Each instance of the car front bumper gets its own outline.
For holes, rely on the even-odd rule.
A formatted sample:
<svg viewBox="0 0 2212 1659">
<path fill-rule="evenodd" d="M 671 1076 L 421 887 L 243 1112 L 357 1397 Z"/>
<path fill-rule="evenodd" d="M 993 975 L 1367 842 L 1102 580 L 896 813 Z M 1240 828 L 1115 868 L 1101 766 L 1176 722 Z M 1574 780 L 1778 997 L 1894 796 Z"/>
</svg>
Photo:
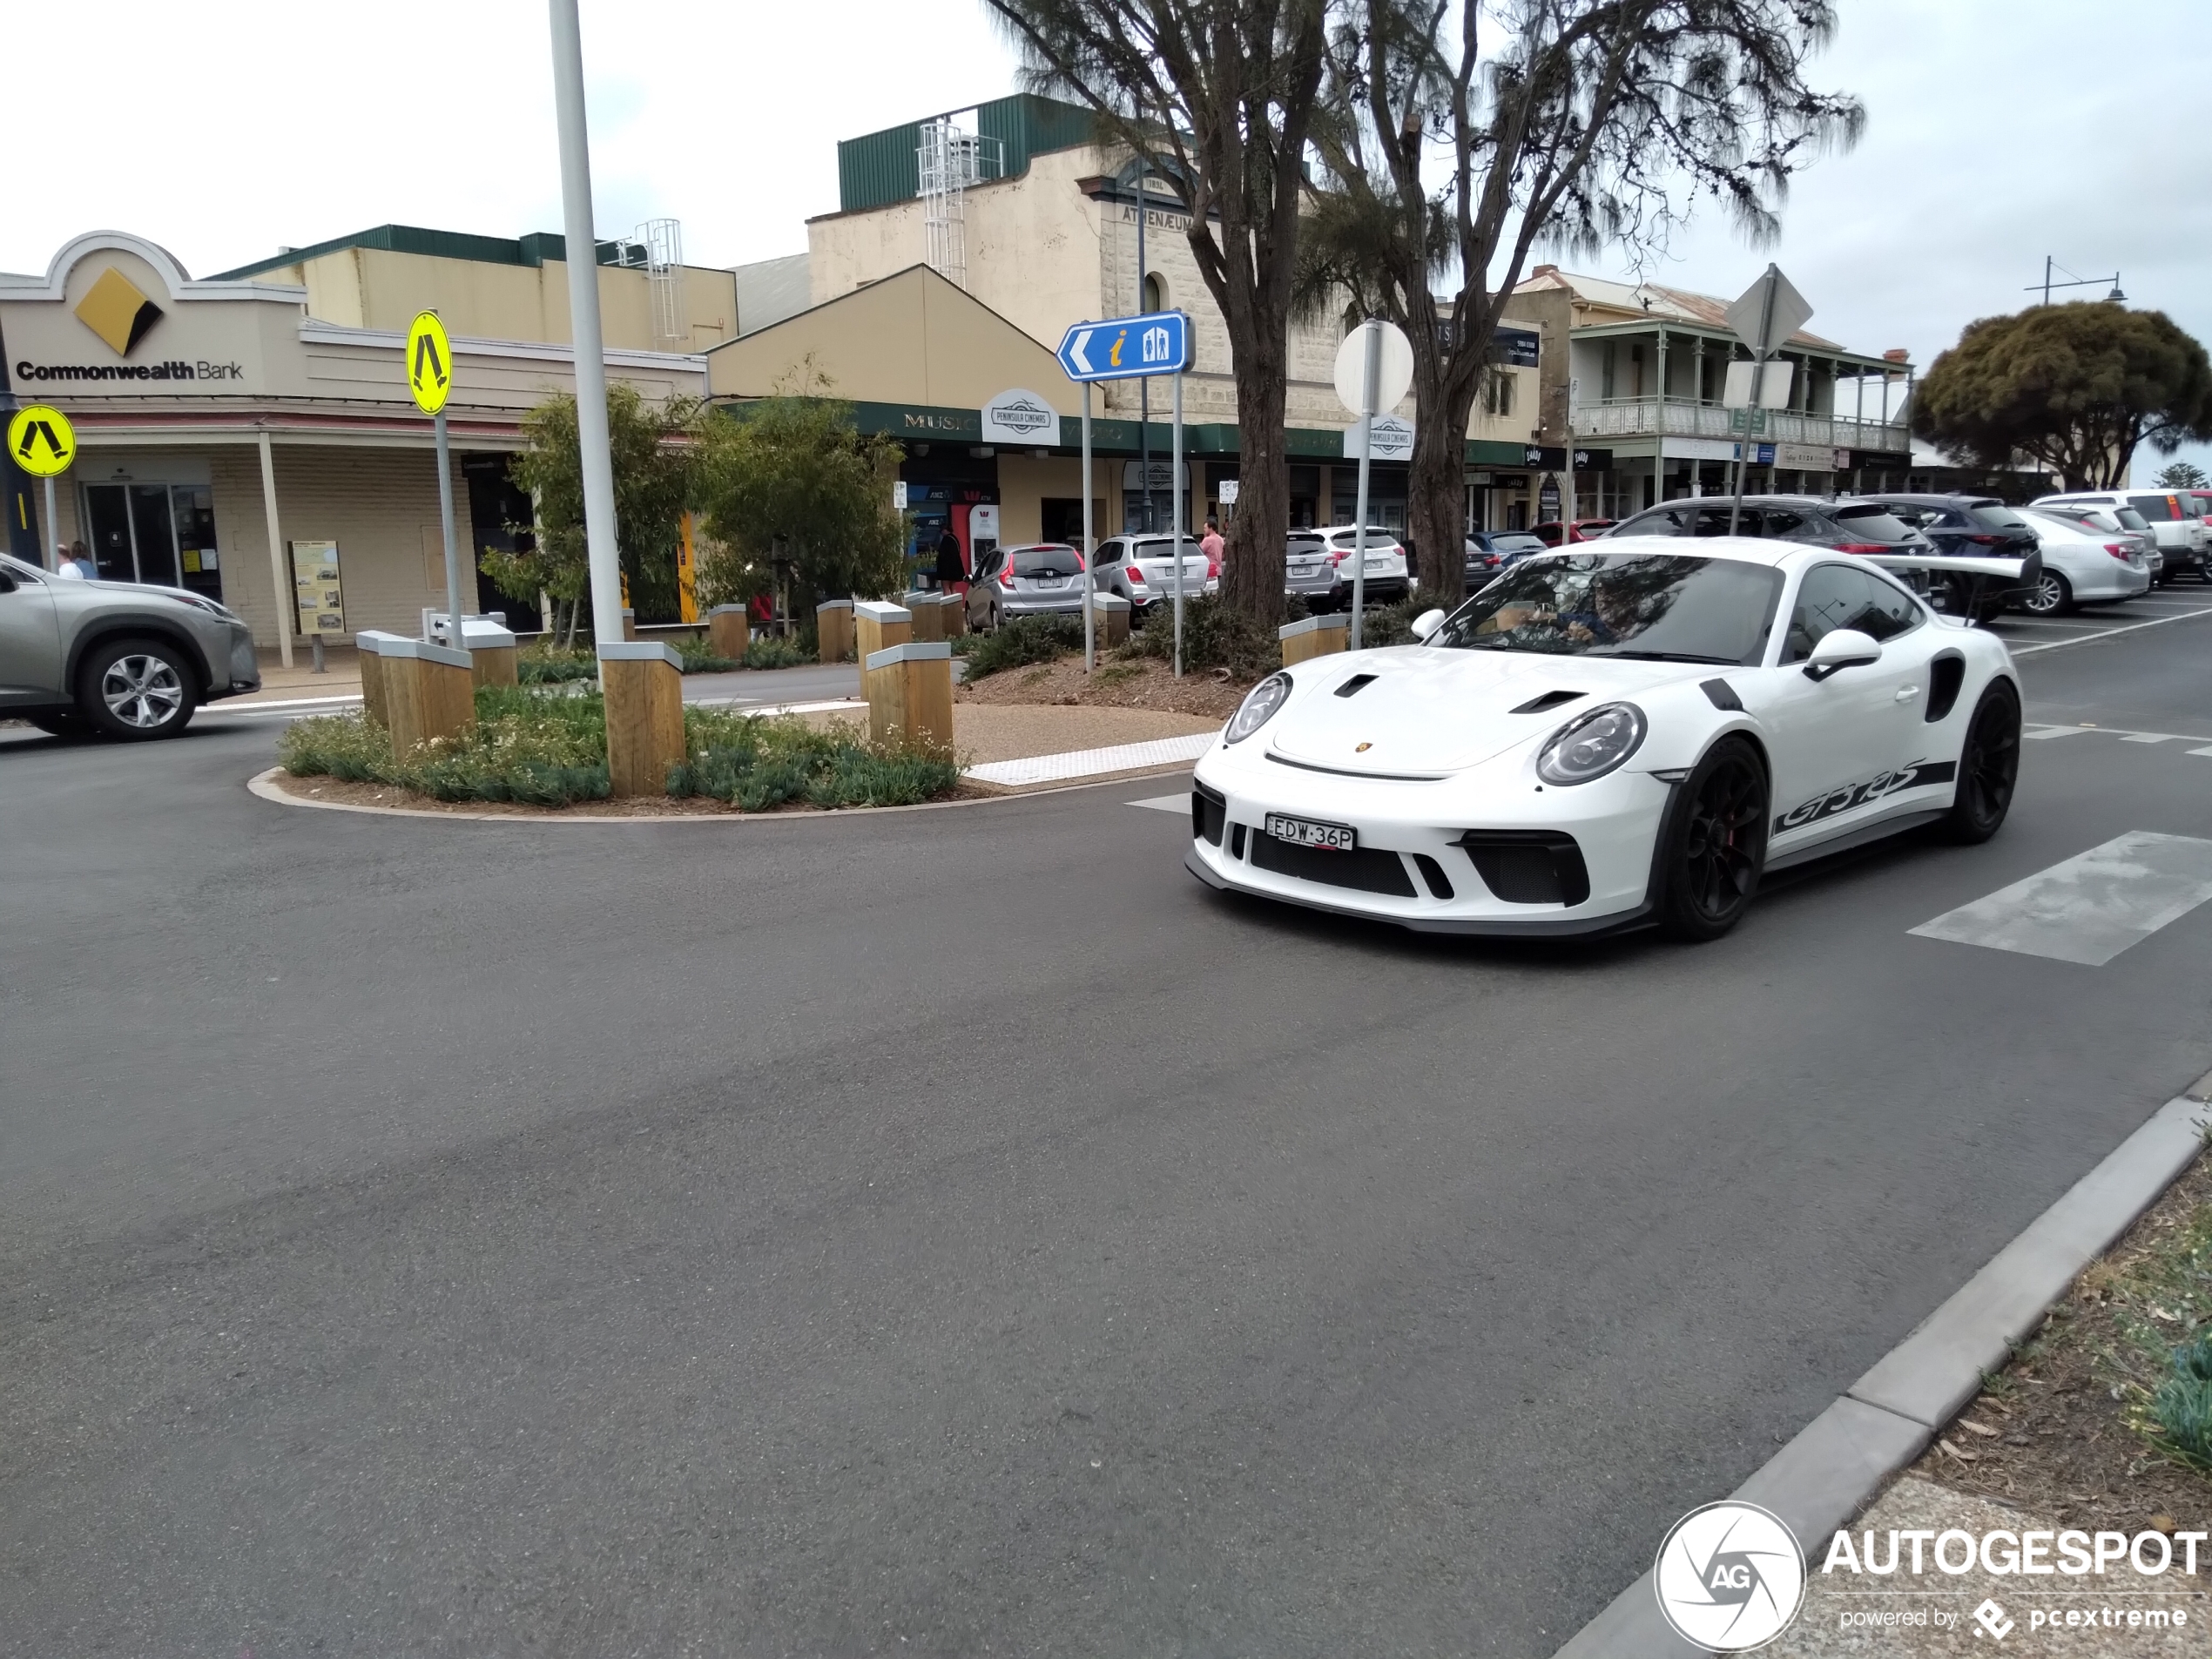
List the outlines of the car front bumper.
<svg viewBox="0 0 2212 1659">
<path fill-rule="evenodd" d="M 1530 748 L 1518 749 L 1464 772 L 1436 780 L 1361 778 L 1318 771 L 1267 758 L 1264 732 L 1240 745 L 1218 745 L 1198 762 L 1187 867 L 1207 885 L 1326 911 L 1387 921 L 1415 930 L 1504 935 L 1589 935 L 1642 925 L 1650 914 L 1656 850 L 1675 786 L 1649 773 L 1623 771 L 1575 788 L 1537 787 Z M 1580 901 L 1520 901 L 1499 895 L 1475 861 L 1479 847 L 1540 838 L 1570 843 L 1588 886 Z M 1396 873 L 1386 860 L 1364 859 L 1355 879 L 1394 886 L 1388 893 L 1288 872 L 1281 865 L 1303 864 L 1309 872 L 1332 873 L 1320 860 L 1345 856 L 1322 853 L 1285 859 L 1276 843 L 1263 851 L 1259 839 L 1269 813 L 1353 827 L 1360 852 L 1396 855 Z M 1221 832 L 1217 841 L 1202 832 L 1204 800 L 1216 800 Z"/>
</svg>

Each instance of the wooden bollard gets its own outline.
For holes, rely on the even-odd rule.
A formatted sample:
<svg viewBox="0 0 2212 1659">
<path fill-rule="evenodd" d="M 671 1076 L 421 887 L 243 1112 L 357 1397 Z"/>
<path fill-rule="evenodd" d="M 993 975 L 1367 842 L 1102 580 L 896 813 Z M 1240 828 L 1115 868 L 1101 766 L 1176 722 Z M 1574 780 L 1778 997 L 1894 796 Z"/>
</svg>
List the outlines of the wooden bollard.
<svg viewBox="0 0 2212 1659">
<path fill-rule="evenodd" d="M 425 641 L 385 637 L 379 643 L 384 723 L 390 732 L 395 756 L 403 755 L 431 739 L 459 736 L 475 725 L 474 681 L 471 661 L 466 651 Z"/>
<path fill-rule="evenodd" d="M 949 752 L 953 745 L 953 700 L 949 644 L 941 642 L 909 642 L 873 652 L 865 659 L 863 683 L 869 710 L 870 735 L 873 741 L 912 740 Z"/>
<path fill-rule="evenodd" d="M 357 658 L 362 684 L 363 711 L 368 719 L 377 725 L 388 726 L 385 691 L 385 671 L 381 652 L 386 642 L 407 643 L 407 637 L 380 631 L 367 631 L 355 634 Z"/>
<path fill-rule="evenodd" d="M 708 637 L 714 656 L 731 660 L 743 660 L 751 642 L 751 620 L 748 607 L 743 604 L 726 604 L 711 608 L 707 614 Z"/>
<path fill-rule="evenodd" d="M 817 606 L 818 660 L 826 664 L 840 663 L 854 652 L 854 603 L 850 599 L 832 599 L 821 603 Z"/>
<path fill-rule="evenodd" d="M 943 625 L 943 637 L 948 640 L 965 636 L 968 631 L 968 615 L 966 593 L 948 592 L 943 596 L 941 608 Z"/>
<path fill-rule="evenodd" d="M 1342 614 L 1314 616 L 1282 626 L 1279 631 L 1283 664 L 1288 666 L 1324 655 L 1345 651 L 1349 636 L 1349 616 Z"/>
<path fill-rule="evenodd" d="M 909 591 L 901 601 L 912 617 L 912 640 L 920 643 L 941 642 L 944 637 L 941 596 L 933 591 Z"/>
<path fill-rule="evenodd" d="M 1130 631 L 1130 604 L 1120 595 L 1101 592 L 1092 596 L 1094 636 L 1096 645 L 1101 649 L 1127 643 Z"/>
<path fill-rule="evenodd" d="M 471 661 L 472 677 L 474 685 L 516 685 L 519 683 L 517 641 L 514 633 L 488 618 L 465 617 L 462 625 L 462 638 Z"/>
<path fill-rule="evenodd" d="M 681 658 L 672 648 L 659 642 L 617 642 L 599 647 L 597 656 L 604 687 L 610 792 L 617 797 L 664 795 L 668 769 L 685 758 Z"/>
<path fill-rule="evenodd" d="M 913 613 L 900 605 L 880 601 L 858 601 L 853 605 L 853 623 L 856 650 L 861 663 L 877 651 L 912 641 Z"/>
</svg>

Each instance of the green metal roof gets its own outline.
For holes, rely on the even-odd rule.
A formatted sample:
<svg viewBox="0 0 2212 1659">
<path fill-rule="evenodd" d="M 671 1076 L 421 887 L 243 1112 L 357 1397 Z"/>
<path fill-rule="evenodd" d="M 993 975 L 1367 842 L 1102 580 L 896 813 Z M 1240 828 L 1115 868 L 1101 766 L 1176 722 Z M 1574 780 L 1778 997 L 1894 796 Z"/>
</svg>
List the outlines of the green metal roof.
<svg viewBox="0 0 2212 1659">
<path fill-rule="evenodd" d="M 1090 111 L 1080 106 L 1033 94 L 1021 94 L 975 105 L 979 136 L 998 140 L 1003 149 L 1003 178 L 1025 173 L 1033 157 L 1089 142 L 1093 129 Z M 918 160 L 919 129 L 923 121 L 941 118 L 932 115 L 838 144 L 840 211 L 852 212 L 912 199 L 919 192 Z"/>
<path fill-rule="evenodd" d="M 214 275 L 210 280 L 241 280 L 335 252 L 362 248 L 487 263 L 533 267 L 565 260 L 565 238 L 558 233 L 532 233 L 517 239 L 504 239 L 395 224 L 388 224 L 308 246 L 297 248 Z M 597 244 L 597 264 L 621 265 L 625 241 L 611 240 Z"/>
</svg>

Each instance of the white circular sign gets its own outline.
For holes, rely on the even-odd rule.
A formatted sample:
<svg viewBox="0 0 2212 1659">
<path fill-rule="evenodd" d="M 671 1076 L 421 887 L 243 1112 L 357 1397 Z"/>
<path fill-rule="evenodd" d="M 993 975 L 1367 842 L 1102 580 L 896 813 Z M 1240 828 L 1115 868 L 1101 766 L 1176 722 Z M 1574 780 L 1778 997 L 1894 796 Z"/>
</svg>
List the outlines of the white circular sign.
<svg viewBox="0 0 2212 1659">
<path fill-rule="evenodd" d="M 1784 1630 L 1799 1610 L 1805 1587 L 1804 1561 L 1793 1534 L 1781 1519 L 1762 1507 L 1722 1501 L 1694 1510 L 1676 1523 L 1661 1546 L 1654 1568 L 1654 1585 L 1662 1614 L 1673 1629 L 1689 1642 L 1717 1653 L 1743 1653 L 1764 1646 Z"/>
<path fill-rule="evenodd" d="M 1375 320 L 1374 326 L 1381 336 L 1375 413 L 1389 412 L 1404 398 L 1413 381 L 1413 358 L 1409 340 L 1397 326 L 1385 320 Z M 1343 406 L 1355 416 L 1366 412 L 1362 404 L 1366 329 L 1364 324 L 1349 333 L 1340 346 L 1334 362 L 1334 385 Z"/>
</svg>

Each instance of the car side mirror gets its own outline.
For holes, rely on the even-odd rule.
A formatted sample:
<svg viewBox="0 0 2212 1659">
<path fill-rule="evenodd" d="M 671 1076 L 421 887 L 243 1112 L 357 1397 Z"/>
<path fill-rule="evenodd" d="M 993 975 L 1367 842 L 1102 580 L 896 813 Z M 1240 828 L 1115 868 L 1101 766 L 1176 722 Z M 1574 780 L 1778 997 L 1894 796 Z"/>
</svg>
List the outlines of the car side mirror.
<svg viewBox="0 0 2212 1659">
<path fill-rule="evenodd" d="M 1880 660 L 1883 648 L 1871 636 L 1856 630 L 1840 628 L 1831 631 L 1817 643 L 1804 668 L 1807 677 L 1819 682 L 1846 667 L 1870 665 Z"/>
<path fill-rule="evenodd" d="M 1417 641 L 1425 642 L 1440 628 L 1447 618 L 1447 612 L 1441 609 L 1433 609 L 1420 614 L 1410 624 L 1411 631 Z"/>
</svg>

